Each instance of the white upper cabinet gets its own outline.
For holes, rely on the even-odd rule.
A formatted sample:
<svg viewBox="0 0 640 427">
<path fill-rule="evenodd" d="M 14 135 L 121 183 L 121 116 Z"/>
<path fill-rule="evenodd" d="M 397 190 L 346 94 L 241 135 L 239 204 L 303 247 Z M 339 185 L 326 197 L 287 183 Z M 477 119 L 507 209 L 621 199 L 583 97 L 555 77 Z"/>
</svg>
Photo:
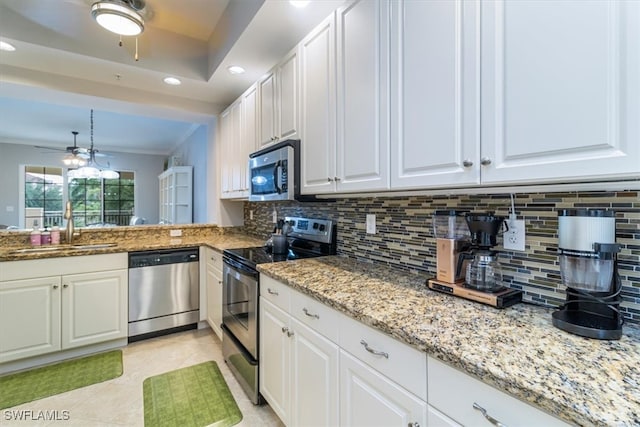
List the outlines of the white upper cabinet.
<svg viewBox="0 0 640 427">
<path fill-rule="evenodd" d="M 337 137 L 335 186 L 337 191 L 346 191 L 389 190 L 389 108 L 389 13 L 390 3 L 385 1 L 359 0 L 353 2 L 337 11 Z"/>
<path fill-rule="evenodd" d="M 299 46 L 300 67 L 301 161 L 301 193 L 306 194 L 326 193 L 334 191 L 335 163 L 335 141 L 336 137 L 335 124 L 335 14 L 332 14 L 303 39 Z"/>
<path fill-rule="evenodd" d="M 389 189 L 388 42 L 389 1 L 357 0 L 339 9 L 303 40 L 300 45 L 302 158 L 301 193 L 306 194 L 384 190 Z"/>
<path fill-rule="evenodd" d="M 400 0 L 392 2 L 391 87 L 391 186 L 395 189 L 475 185 L 481 183 L 478 163 L 480 139 L 479 126 L 479 14 L 477 2 L 457 0 L 437 1 L 411 1 Z"/>
<path fill-rule="evenodd" d="M 482 183 L 525 183 L 579 181 L 638 176 L 640 170 L 640 2 L 607 0 L 597 1 L 496 1 L 482 2 Z"/>
<path fill-rule="evenodd" d="M 259 95 L 259 110 L 260 128 L 259 145 L 264 146 L 282 139 L 298 138 L 298 53 L 296 48 L 291 52 L 269 73 L 258 83 Z"/>
</svg>

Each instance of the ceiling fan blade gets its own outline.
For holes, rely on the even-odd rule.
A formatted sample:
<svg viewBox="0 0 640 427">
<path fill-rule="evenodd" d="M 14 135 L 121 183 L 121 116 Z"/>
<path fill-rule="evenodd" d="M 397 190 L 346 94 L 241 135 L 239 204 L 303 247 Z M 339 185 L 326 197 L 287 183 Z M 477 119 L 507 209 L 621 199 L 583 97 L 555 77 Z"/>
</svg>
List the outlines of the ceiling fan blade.
<svg viewBox="0 0 640 427">
<path fill-rule="evenodd" d="M 34 148 L 41 149 L 49 150 L 54 151 L 65 152 L 68 150 L 66 149 L 59 148 L 47 146 L 34 146 Z"/>
</svg>

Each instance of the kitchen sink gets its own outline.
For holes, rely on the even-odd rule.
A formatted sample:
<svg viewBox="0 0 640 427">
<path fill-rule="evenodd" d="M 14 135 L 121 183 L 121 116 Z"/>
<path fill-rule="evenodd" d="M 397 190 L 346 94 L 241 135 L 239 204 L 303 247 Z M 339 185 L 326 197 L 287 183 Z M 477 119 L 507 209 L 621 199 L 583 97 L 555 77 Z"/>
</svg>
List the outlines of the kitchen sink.
<svg viewBox="0 0 640 427">
<path fill-rule="evenodd" d="M 11 251 L 11 253 L 18 254 L 41 253 L 46 253 L 67 250 L 84 250 L 99 249 L 113 247 L 118 245 L 115 243 L 102 243 L 98 244 L 87 244 L 65 245 L 45 246 L 41 247 L 37 247 L 18 249 Z"/>
<path fill-rule="evenodd" d="M 103 243 L 101 244 L 92 244 L 76 245 L 72 245 L 68 246 L 69 249 L 76 250 L 84 250 L 97 249 L 113 247 L 117 246 L 117 244 L 115 243 Z"/>
</svg>

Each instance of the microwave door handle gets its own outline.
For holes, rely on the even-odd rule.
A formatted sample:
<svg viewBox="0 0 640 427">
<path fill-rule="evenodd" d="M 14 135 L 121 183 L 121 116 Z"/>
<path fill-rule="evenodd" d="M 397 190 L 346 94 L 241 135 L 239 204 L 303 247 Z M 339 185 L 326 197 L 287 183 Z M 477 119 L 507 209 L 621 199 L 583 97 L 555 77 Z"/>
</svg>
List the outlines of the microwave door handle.
<svg viewBox="0 0 640 427">
<path fill-rule="evenodd" d="M 274 170 L 274 185 L 276 190 L 278 194 L 282 193 L 281 183 L 280 181 L 281 173 L 278 172 L 282 169 L 281 162 L 280 160 L 276 162 Z"/>
</svg>

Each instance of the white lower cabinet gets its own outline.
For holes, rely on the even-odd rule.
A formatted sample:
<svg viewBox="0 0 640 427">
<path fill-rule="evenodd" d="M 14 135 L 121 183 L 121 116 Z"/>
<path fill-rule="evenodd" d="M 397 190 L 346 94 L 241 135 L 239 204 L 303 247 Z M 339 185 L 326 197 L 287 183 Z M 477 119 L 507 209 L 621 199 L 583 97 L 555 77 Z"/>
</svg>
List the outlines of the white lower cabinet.
<svg viewBox="0 0 640 427">
<path fill-rule="evenodd" d="M 272 408 L 285 424 L 295 426 L 326 426 L 338 424 L 338 346 L 292 317 L 261 296 L 260 307 L 261 343 L 266 343 L 260 346 L 260 391 Z"/>
<path fill-rule="evenodd" d="M 222 332 L 221 328 L 222 320 L 222 270 L 223 266 L 222 261 L 222 256 L 219 252 L 205 246 L 201 250 L 201 265 L 205 266 L 201 277 L 205 277 L 204 285 L 206 292 L 201 293 L 201 301 L 206 301 L 206 308 L 201 310 L 201 316 L 204 311 L 205 318 L 200 320 L 206 320 L 207 322 L 219 339 L 222 339 Z"/>
<path fill-rule="evenodd" d="M 380 373 L 345 351 L 340 350 L 340 425 L 349 426 L 413 426 L 418 427 L 427 425 L 427 403 L 398 385 Z"/>
<path fill-rule="evenodd" d="M 119 254 L 84 256 L 8 262 L 2 264 L 0 279 L 0 363 L 7 362 L 127 337 L 128 331 L 128 284 L 127 253 Z M 37 277 L 44 272 L 48 273 L 46 277 Z"/>
<path fill-rule="evenodd" d="M 491 417 L 504 425 L 513 426 L 567 426 L 568 424 L 546 413 L 504 393 L 474 378 L 431 357 L 428 357 L 428 383 L 429 403 L 444 415 L 463 425 L 492 425 L 487 417 Z M 486 411 L 487 418 L 483 415 L 482 410 Z M 452 425 L 441 422 L 439 425 Z"/>
</svg>

